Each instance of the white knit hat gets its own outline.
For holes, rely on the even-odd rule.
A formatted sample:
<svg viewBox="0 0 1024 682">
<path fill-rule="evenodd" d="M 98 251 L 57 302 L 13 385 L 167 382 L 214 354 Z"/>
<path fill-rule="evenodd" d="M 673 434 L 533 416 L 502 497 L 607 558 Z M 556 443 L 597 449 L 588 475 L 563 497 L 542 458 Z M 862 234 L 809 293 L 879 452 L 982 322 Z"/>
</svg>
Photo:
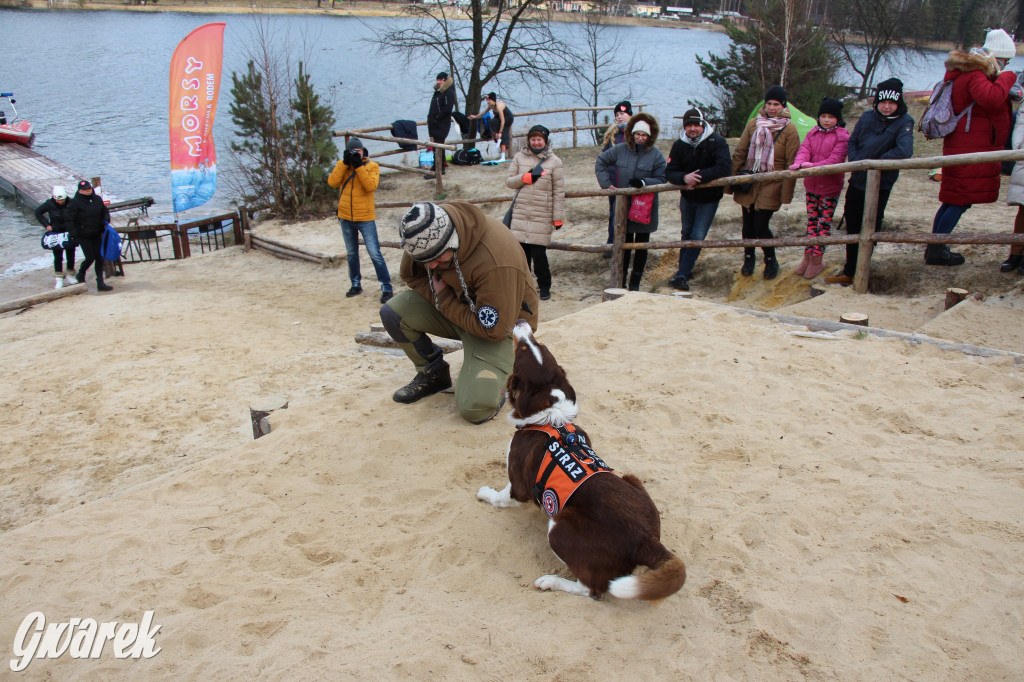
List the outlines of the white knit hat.
<svg viewBox="0 0 1024 682">
<path fill-rule="evenodd" d="M 642 132 L 651 135 L 651 129 L 648 123 L 642 120 L 639 120 L 634 123 L 632 130 L 633 133 Z"/>
<path fill-rule="evenodd" d="M 52 192 L 53 198 L 58 199 L 67 199 L 67 193 L 66 189 L 62 186 L 54 186 Z"/>
<path fill-rule="evenodd" d="M 430 202 L 421 202 L 413 205 L 403 218 L 399 226 L 399 235 L 404 249 L 414 261 L 424 264 L 434 261 L 447 250 L 459 248 L 458 236 L 451 218 L 441 206 Z"/>
<path fill-rule="evenodd" d="M 993 29 L 987 33 L 985 42 L 983 46 L 991 55 L 997 58 L 1009 60 L 1016 56 L 1016 47 L 1014 41 L 1004 29 Z"/>
</svg>

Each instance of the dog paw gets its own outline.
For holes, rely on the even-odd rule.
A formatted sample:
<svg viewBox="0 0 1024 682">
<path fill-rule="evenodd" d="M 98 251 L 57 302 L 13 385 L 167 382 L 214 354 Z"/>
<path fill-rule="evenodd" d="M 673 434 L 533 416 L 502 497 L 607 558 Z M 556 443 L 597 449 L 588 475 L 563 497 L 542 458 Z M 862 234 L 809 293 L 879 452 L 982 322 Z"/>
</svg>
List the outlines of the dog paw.
<svg viewBox="0 0 1024 682">
<path fill-rule="evenodd" d="M 490 487 L 486 486 L 481 487 L 477 493 L 477 498 L 490 504 L 495 507 L 504 508 L 518 506 L 519 502 L 510 498 L 511 483 L 505 489 L 498 491 Z"/>
<path fill-rule="evenodd" d="M 498 491 L 488 486 L 483 486 L 477 491 L 476 497 L 480 500 L 493 504 L 494 500 L 498 493 Z"/>
<path fill-rule="evenodd" d="M 557 576 L 551 575 L 544 575 L 535 580 L 534 585 L 537 589 L 544 590 L 551 590 L 558 589 L 560 582 L 563 580 Z"/>
</svg>

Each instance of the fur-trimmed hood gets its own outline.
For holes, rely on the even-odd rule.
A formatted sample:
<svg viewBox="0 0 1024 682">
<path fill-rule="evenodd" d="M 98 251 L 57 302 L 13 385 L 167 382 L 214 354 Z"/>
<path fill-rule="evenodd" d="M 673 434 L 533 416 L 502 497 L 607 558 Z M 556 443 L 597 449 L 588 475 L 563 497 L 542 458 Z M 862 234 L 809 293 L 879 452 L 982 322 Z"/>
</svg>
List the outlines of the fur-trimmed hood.
<svg viewBox="0 0 1024 682">
<path fill-rule="evenodd" d="M 635 150 L 634 144 L 633 131 L 634 125 L 639 121 L 643 121 L 647 123 L 651 131 L 648 141 L 644 146 L 645 150 L 652 149 L 657 141 L 660 129 L 656 119 L 652 116 L 646 113 L 640 112 L 632 116 L 628 122 L 624 131 L 625 135 L 625 142 L 630 148 Z"/>
<path fill-rule="evenodd" d="M 453 86 L 454 82 L 453 77 L 448 76 L 442 84 L 438 85 L 435 81 L 434 89 L 441 92 L 445 92 Z"/>
<path fill-rule="evenodd" d="M 995 58 L 989 55 L 984 56 L 961 51 L 953 50 L 949 55 L 945 63 L 945 68 L 949 71 L 959 71 L 964 73 L 974 71 L 982 71 L 987 78 L 991 79 L 999 73 L 1000 69 L 999 65 Z"/>
</svg>

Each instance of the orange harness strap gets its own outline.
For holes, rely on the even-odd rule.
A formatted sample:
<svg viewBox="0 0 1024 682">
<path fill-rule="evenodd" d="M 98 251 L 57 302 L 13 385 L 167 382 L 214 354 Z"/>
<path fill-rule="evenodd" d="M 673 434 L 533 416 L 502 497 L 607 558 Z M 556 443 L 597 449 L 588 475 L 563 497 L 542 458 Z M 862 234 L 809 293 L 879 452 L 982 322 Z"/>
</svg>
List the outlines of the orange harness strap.
<svg viewBox="0 0 1024 682">
<path fill-rule="evenodd" d="M 571 423 L 557 428 L 547 425 L 528 425 L 524 429 L 544 431 L 548 437 L 544 457 L 539 468 L 534 488 L 534 498 L 549 516 L 554 517 L 565 505 L 571 496 L 586 479 L 597 473 L 614 472 L 594 452 L 586 442 L 585 437 L 577 431 Z"/>
</svg>

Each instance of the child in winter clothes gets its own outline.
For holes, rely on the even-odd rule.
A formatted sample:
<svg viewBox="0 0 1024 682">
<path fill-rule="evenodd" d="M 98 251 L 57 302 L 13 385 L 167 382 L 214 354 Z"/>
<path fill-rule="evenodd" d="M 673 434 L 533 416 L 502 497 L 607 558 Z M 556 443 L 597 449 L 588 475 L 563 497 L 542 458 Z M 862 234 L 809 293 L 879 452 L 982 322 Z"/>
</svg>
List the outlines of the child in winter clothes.
<svg viewBox="0 0 1024 682">
<path fill-rule="evenodd" d="M 842 104 L 839 100 L 826 97 L 821 102 L 818 113 L 818 125 L 809 131 L 799 149 L 790 170 L 837 164 L 846 160 L 849 140 L 849 134 L 842 119 Z M 807 237 L 829 237 L 833 218 L 843 186 L 845 173 L 844 174 L 804 177 L 807 213 Z M 812 279 L 821 273 L 824 268 L 822 261 L 825 245 L 813 245 L 806 247 L 803 259 L 796 269 L 796 274 Z"/>
</svg>

